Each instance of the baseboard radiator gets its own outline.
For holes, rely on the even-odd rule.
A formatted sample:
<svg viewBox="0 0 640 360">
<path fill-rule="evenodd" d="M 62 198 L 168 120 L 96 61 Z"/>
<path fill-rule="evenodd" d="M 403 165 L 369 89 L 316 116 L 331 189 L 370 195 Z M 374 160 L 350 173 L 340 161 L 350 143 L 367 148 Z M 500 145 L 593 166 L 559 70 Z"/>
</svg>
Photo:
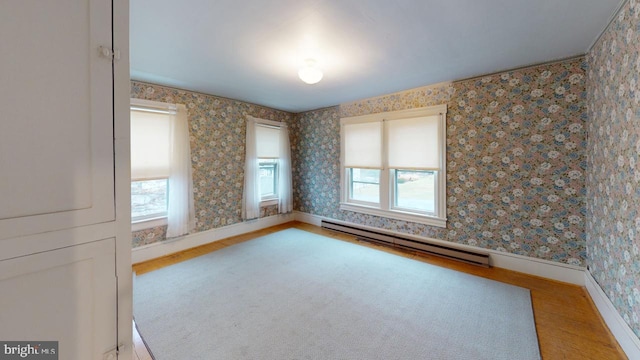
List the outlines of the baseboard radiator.
<svg viewBox="0 0 640 360">
<path fill-rule="evenodd" d="M 346 224 L 324 220 L 321 220 L 321 227 L 327 229 L 356 236 L 358 239 L 413 251 L 434 255 L 485 267 L 490 267 L 489 254 L 485 253 L 471 251 L 434 243 L 428 243 L 427 240 L 419 240 L 382 231 L 376 231 L 359 227 L 354 224 Z"/>
</svg>

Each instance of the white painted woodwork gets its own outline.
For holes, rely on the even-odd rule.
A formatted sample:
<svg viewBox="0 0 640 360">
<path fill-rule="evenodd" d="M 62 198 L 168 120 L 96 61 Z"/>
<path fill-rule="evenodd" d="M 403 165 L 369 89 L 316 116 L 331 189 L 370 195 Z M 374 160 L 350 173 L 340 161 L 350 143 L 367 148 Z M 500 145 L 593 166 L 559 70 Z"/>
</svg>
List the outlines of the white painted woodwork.
<svg viewBox="0 0 640 360">
<path fill-rule="evenodd" d="M 0 340 L 60 341 L 60 359 L 103 359 L 106 354 L 116 354 L 119 359 L 132 359 L 132 316 L 129 145 L 129 0 L 2 0 L 0 6 L 0 107 L 4 110 L 0 119 Z M 114 62 L 97 51 L 101 47 L 119 49 L 120 59 Z"/>
<path fill-rule="evenodd" d="M 8 260 L 0 261 L 0 335 L 0 339 L 7 341 L 59 341 L 59 351 L 60 359 L 78 360 L 99 359 L 116 343 L 116 303 L 117 299 L 114 255 L 115 256 L 114 238 Z"/>
<path fill-rule="evenodd" d="M 101 58 L 97 49 L 101 45 L 112 46 L 111 18 L 111 0 L 63 0 L 55 1 L 21 0 L 0 1 L 0 103 L 3 113 L 0 125 L 0 200 L 0 239 L 114 220 L 112 63 L 109 59 Z"/>
<path fill-rule="evenodd" d="M 130 124 L 129 120 L 130 110 L 129 33 L 129 0 L 113 0 L 113 31 L 114 47 L 120 51 L 120 59 L 113 64 L 114 74 L 114 137 L 115 159 L 115 193 L 116 219 L 116 268 L 118 276 L 118 332 L 119 358 L 128 360 L 132 358 L 134 354 L 133 350 L 132 315 L 133 311 L 132 296 L 131 216 L 130 175 Z"/>
</svg>

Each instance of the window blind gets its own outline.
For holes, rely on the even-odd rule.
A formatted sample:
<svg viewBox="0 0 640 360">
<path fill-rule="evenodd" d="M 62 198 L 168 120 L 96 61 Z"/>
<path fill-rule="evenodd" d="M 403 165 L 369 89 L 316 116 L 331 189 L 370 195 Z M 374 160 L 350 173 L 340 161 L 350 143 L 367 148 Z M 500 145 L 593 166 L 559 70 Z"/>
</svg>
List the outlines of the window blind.
<svg viewBox="0 0 640 360">
<path fill-rule="evenodd" d="M 276 159 L 280 157 L 280 129 L 275 127 L 256 124 L 256 138 L 257 146 L 256 150 L 258 158 L 265 159 Z"/>
<path fill-rule="evenodd" d="M 146 180 L 162 178 L 168 178 L 170 173 L 171 117 L 173 115 L 167 113 L 131 110 L 131 176 L 132 180 Z"/>
<path fill-rule="evenodd" d="M 440 115 L 434 115 L 432 116 L 418 117 L 386 121 L 388 145 L 388 168 L 393 169 L 424 170 L 438 170 L 440 166 L 439 119 Z"/>
<path fill-rule="evenodd" d="M 344 144 L 344 166 L 348 168 L 361 168 L 382 169 L 382 121 L 347 124 L 343 124 Z"/>
</svg>

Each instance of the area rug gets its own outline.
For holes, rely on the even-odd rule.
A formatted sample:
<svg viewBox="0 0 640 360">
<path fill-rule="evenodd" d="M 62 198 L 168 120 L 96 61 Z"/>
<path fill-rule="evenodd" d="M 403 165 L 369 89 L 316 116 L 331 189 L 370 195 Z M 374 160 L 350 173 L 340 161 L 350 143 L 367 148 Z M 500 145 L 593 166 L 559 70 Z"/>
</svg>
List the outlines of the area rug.
<svg viewBox="0 0 640 360">
<path fill-rule="evenodd" d="M 329 238 L 297 229 L 287 229 L 136 277 L 134 292 L 134 314 L 139 330 L 157 360 L 202 359 L 447 359 L 540 359 L 540 355 L 529 290 L 462 273 L 365 247 Z"/>
</svg>

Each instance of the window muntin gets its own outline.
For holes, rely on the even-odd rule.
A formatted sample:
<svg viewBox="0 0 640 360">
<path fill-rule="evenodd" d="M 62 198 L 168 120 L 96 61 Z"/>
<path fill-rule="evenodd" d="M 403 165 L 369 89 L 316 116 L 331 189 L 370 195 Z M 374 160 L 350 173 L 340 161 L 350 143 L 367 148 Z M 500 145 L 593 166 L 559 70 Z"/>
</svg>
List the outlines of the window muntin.
<svg viewBox="0 0 640 360">
<path fill-rule="evenodd" d="M 442 227 L 446 227 L 446 105 L 368 115 L 341 119 L 341 209 Z M 353 172 L 372 169 L 380 174 L 377 181 L 365 180 L 361 174 Z M 370 194 L 375 191 L 377 187 L 378 197 Z"/>
</svg>

